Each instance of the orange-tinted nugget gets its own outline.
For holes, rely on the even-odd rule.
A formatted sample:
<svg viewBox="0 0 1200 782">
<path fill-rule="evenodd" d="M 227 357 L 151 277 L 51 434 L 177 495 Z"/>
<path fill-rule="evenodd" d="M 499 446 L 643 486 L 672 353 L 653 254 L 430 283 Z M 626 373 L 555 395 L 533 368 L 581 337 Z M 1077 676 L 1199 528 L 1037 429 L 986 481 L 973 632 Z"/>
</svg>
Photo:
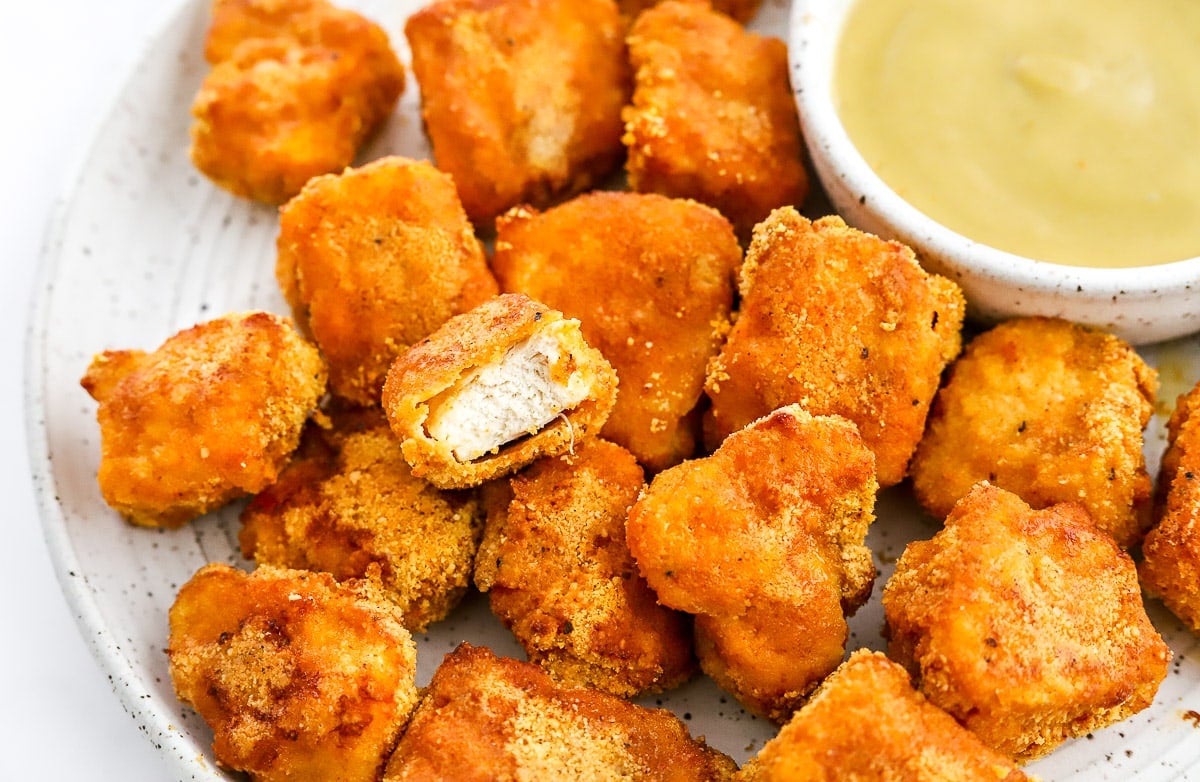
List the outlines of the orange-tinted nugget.
<svg viewBox="0 0 1200 782">
<path fill-rule="evenodd" d="M 693 455 L 699 435 L 699 416 L 693 412 L 701 398 L 707 360 L 716 354 L 729 328 L 736 272 L 742 255 L 729 223 L 714 210 L 694 202 L 633 193 L 597 192 L 578 197 L 541 214 L 529 209 L 514 209 L 499 220 L 493 267 L 503 289 L 522 292 L 579 320 L 585 336 L 613 365 L 620 380 L 616 404 L 601 434 L 628 449 L 651 471 L 658 471 Z"/>
<path fill-rule="evenodd" d="M 629 514 L 626 537 L 639 568 L 663 604 L 695 615 L 697 651 L 703 670 L 750 709 L 778 721 L 784 721 L 821 679 L 841 664 L 848 630 L 844 612 L 856 610 L 869 596 L 876 572 L 869 551 L 864 544 L 877 492 L 873 457 L 852 424 L 837 417 L 814 417 L 794 404 L 773 413 L 729 437 L 712 456 L 684 463 L 658 474 Z"/>
<path fill-rule="evenodd" d="M 498 292 L 479 243 L 457 197 L 452 179 L 426 162 L 391 156 L 339 174 L 315 178 L 281 210 L 280 232 L 277 241 L 277 279 L 301 327 L 310 334 L 329 362 L 331 391 L 360 406 L 378 404 L 383 381 L 393 360 L 410 345 L 429 335 L 453 315 L 467 311 Z"/>
<path fill-rule="evenodd" d="M 1016 782 L 1027 779 L 1008 758 L 988 749 L 979 739 L 913 689 L 906 671 L 881 653 L 858 650 L 825 681 L 813 696 L 735 777 L 743 782 L 789 782 L 799 780 L 810 782 Z"/>
<path fill-rule="evenodd" d="M 588 189 L 619 166 L 623 154 L 621 110 L 629 96 L 630 78 L 624 43 L 624 25 L 613 0 L 437 0 L 409 18 L 405 30 L 413 55 L 413 70 L 421 89 L 422 113 L 438 167 L 452 174 L 471 219 L 489 229 L 495 216 L 522 202 L 544 207 L 554 199 Z"/>
<path fill-rule="evenodd" d="M 711 448 L 728 435 L 779 406 L 798 402 L 815 415 L 839 415 L 852 421 L 875 454 L 878 480 L 883 488 L 900 482 L 923 430 L 943 369 L 959 352 L 965 304 L 960 288 L 948 279 L 922 271 L 909 247 L 852 229 L 836 216 L 810 222 L 788 206 L 777 210 L 757 228 L 741 271 L 740 290 L 742 299 L 736 323 L 723 350 L 710 365 L 705 389 L 712 401 L 705 434 Z"/>
<path fill-rule="evenodd" d="M 803 143 L 794 99 L 789 82 L 787 50 L 782 40 L 750 34 L 731 18 L 710 8 L 705 0 L 667 0 L 642 13 L 632 27 L 627 40 L 636 78 L 631 104 L 623 112 L 626 130 L 623 141 L 628 151 L 626 171 L 633 190 L 694 199 L 718 208 L 744 237 L 776 207 L 802 204 L 809 188 L 803 161 Z"/>
<path fill-rule="evenodd" d="M 383 782 L 516 782 L 527 779 L 542 782 L 575 782 L 579 780 L 643 780 L 647 782 L 713 782 L 730 779 L 736 767 L 731 759 L 690 736 L 684 724 L 667 710 L 645 708 L 599 691 L 558 686 L 535 664 L 494 656 L 490 650 L 463 645 L 443 659 L 387 767 Z"/>
<path fill-rule="evenodd" d="M 490 592 L 491 609 L 514 633 L 532 661 L 544 667 L 556 681 L 569 686 L 590 686 L 623 697 L 664 690 L 680 684 L 694 672 L 691 623 L 684 615 L 662 607 L 638 571 L 626 543 L 625 524 L 628 511 L 644 487 L 643 472 L 630 452 L 605 440 L 594 440 L 575 448 L 573 453 L 540 459 L 505 485 L 491 489 L 497 496 L 489 505 L 487 528 L 476 566 L 475 581 L 481 591 Z"/>
<path fill-rule="evenodd" d="M 282 203 L 297 193 L 312 176 L 338 171 L 351 163 L 361 145 L 392 111 L 405 85 L 404 69 L 390 46 L 386 33 L 368 19 L 320 0 L 216 0 L 205 54 L 213 65 L 194 100 L 191 157 L 197 168 L 219 185 L 240 196 L 270 203 Z"/>
<path fill-rule="evenodd" d="M 761 5 L 761 0 L 714 0 L 712 7 L 716 10 L 728 15 L 743 23 L 748 22 L 755 14 Z M 660 4 L 664 0 L 616 0 L 623 15 L 633 18 L 645 10 Z"/>
<path fill-rule="evenodd" d="M 1147 592 L 1158 597 L 1195 633 L 1200 634 L 1200 415 L 1195 414 L 1200 405 L 1200 383 L 1187 394 L 1179 398 L 1168 425 L 1168 448 L 1163 457 L 1159 475 L 1160 494 L 1164 501 L 1159 509 L 1156 525 L 1148 534 L 1142 547 L 1143 560 L 1139 568 L 1143 585 Z"/>
<path fill-rule="evenodd" d="M 415 646 L 394 605 L 367 582 L 338 584 L 327 574 L 261 567 L 251 575 L 217 562 L 201 568 L 181 589 L 170 611 L 169 663 L 172 680 L 179 699 L 193 706 L 214 732 L 213 751 L 219 763 L 231 769 L 245 771 L 256 781 L 337 780 L 344 782 L 375 782 L 417 700 Z"/>
<path fill-rule="evenodd" d="M 263 312 L 230 315 L 200 324 L 173 335 L 152 353 L 135 350 L 105 351 L 94 358 L 81 383 L 98 404 L 97 416 L 101 433 L 101 460 L 97 479 L 106 502 L 137 525 L 175 527 L 246 494 L 257 492 L 274 482 L 298 444 L 303 426 L 325 391 L 326 368 L 316 348 L 305 341 L 286 319 Z"/>
<path fill-rule="evenodd" d="M 1145 614 L 1133 560 L 1093 523 L 1082 506 L 1066 502 L 1036 511 L 1012 493 L 983 482 L 961 499 L 933 539 L 908 544 L 882 594 L 889 641 L 889 656 L 906 666 L 926 698 L 943 708 L 995 750 L 1024 762 L 1048 753 L 1065 740 L 1115 723 L 1149 706 L 1167 671 L 1171 653 Z"/>
</svg>

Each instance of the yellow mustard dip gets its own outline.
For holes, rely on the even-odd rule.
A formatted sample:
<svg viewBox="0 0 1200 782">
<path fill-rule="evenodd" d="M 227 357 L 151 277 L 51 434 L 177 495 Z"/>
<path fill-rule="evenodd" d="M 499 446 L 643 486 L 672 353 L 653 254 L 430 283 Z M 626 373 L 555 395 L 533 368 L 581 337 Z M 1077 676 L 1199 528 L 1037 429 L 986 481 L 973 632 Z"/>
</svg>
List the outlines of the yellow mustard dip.
<svg viewBox="0 0 1200 782">
<path fill-rule="evenodd" d="M 1002 250 L 1057 263 L 1098 267 L 1153 265 L 1200 255 L 1200 0 L 859 0 L 850 12 L 835 61 L 834 96 L 842 122 L 868 164 L 896 192 L 927 215 L 959 233 Z"/>
</svg>

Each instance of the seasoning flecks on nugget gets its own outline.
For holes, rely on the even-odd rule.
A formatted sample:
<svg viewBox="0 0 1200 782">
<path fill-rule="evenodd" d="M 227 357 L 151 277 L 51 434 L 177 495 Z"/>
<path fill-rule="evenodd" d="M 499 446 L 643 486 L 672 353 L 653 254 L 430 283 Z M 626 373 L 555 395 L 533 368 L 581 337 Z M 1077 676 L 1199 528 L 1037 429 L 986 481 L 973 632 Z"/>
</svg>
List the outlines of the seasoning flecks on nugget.
<svg viewBox="0 0 1200 782">
<path fill-rule="evenodd" d="M 422 114 L 438 167 L 452 174 L 471 220 L 489 228 L 494 217 L 522 202 L 544 207 L 554 199 L 588 189 L 617 168 L 623 156 L 621 110 L 629 96 L 630 78 L 624 40 L 624 24 L 613 0 L 437 0 L 410 17 L 405 28 L 413 56 L 413 69 L 421 90 Z"/>
<path fill-rule="evenodd" d="M 303 426 L 325 391 L 326 368 L 316 348 L 304 340 L 287 320 L 263 311 L 225 316 L 176 333 L 153 352 L 134 350 L 105 351 L 94 358 L 80 383 L 97 402 L 102 445 L 98 479 L 105 502 L 137 525 L 175 527 L 244 495 L 257 492 L 273 482 L 297 446 Z"/>
<path fill-rule="evenodd" d="M 484 517 L 482 506 L 473 493 L 444 492 L 413 476 L 401 453 L 400 444 L 378 407 L 366 411 L 335 414 L 331 431 L 310 427 L 304 452 L 285 469 L 277 482 L 256 496 L 242 512 L 243 527 L 239 536 L 243 554 L 261 564 L 329 572 L 339 580 L 378 577 L 388 597 L 400 606 L 407 630 L 422 633 L 430 623 L 444 618 L 459 602 L 469 586 Z"/>
<path fill-rule="evenodd" d="M 882 594 L 891 657 L 906 666 L 929 701 L 944 709 L 994 749 L 1023 762 L 1048 753 L 1065 740 L 1115 723 L 1151 705 L 1172 655 L 1146 615 L 1133 561 L 1103 532 L 1096 528 L 1081 505 L 1064 503 L 1035 511 L 1016 495 L 984 482 L 970 491 L 955 507 L 933 539 L 908 544 Z"/>
<path fill-rule="evenodd" d="M 1179 398 L 1168 424 L 1168 448 L 1163 457 L 1159 475 L 1161 506 L 1157 510 L 1156 524 L 1147 535 L 1142 547 L 1141 578 L 1147 592 L 1157 597 L 1195 633 L 1200 635 L 1200 415 L 1195 414 L 1200 405 L 1200 383 L 1188 393 Z"/>
<path fill-rule="evenodd" d="M 584 195 L 541 213 L 528 209 L 514 209 L 499 220 L 493 267 L 503 289 L 522 292 L 579 320 L 586 339 L 614 365 L 620 381 L 616 404 L 602 435 L 632 451 L 647 469 L 656 472 L 693 455 L 699 435 L 699 416 L 693 413 L 702 396 L 706 362 L 716 354 L 729 328 L 736 272 L 742 255 L 729 223 L 713 209 L 691 201 L 631 193 L 599 192 Z"/>
<path fill-rule="evenodd" d="M 638 571 L 626 542 L 625 523 L 629 510 L 644 486 L 643 472 L 631 452 L 605 440 L 593 440 L 576 447 L 573 453 L 539 459 L 505 485 L 491 485 L 486 531 L 477 562 L 474 580 L 481 591 L 489 592 L 492 610 L 514 633 L 532 661 L 544 667 L 556 681 L 569 686 L 590 686 L 623 697 L 670 689 L 694 674 L 691 622 L 687 617 L 662 606 Z"/>
<path fill-rule="evenodd" d="M 808 191 L 800 126 L 789 80 L 786 45 L 778 39 L 751 34 L 733 19 L 710 8 L 706 0 L 668 0 L 640 13 L 627 38 L 636 80 L 631 105 L 624 110 L 627 177 L 632 190 L 695 199 L 718 208 L 744 237 L 776 207 L 802 204 Z"/>
<path fill-rule="evenodd" d="M 268 203 L 281 203 L 299 192 L 309 177 L 338 171 L 351 164 L 360 146 L 393 110 L 406 83 L 403 67 L 390 47 L 387 34 L 377 25 L 358 14 L 319 0 L 216 0 L 205 52 L 212 67 L 194 100 L 191 157 L 198 169 L 219 185 L 235 194 Z"/>
<path fill-rule="evenodd" d="M 277 246 L 276 276 L 301 328 L 311 335 L 329 362 L 331 392 L 358 405 L 378 404 L 383 381 L 393 360 L 410 345 L 427 336 L 454 315 L 469 310 L 497 293 L 497 285 L 463 209 L 451 178 L 424 161 L 388 157 L 340 174 L 317 177 L 283 208 Z"/>
<path fill-rule="evenodd" d="M 835 215 L 811 222 L 788 206 L 777 210 L 757 228 L 741 271 L 739 315 L 724 347 L 709 367 L 705 388 L 712 402 L 705 425 L 709 447 L 715 447 L 724 437 L 779 406 L 797 402 L 816 415 L 839 415 L 852 421 L 875 454 L 879 485 L 886 487 L 901 481 L 921 434 L 944 367 L 959 353 L 965 302 L 960 288 L 948 279 L 922 271 L 909 247 L 850 228 Z"/>
<path fill-rule="evenodd" d="M 858 650 L 822 683 L 812 697 L 735 776 L 742 782 L 787 782 L 795 779 L 816 782 L 1016 782 L 1027 779 L 1012 760 L 986 747 L 978 738 L 912 688 L 907 671 L 881 653 Z"/>
<path fill-rule="evenodd" d="M 402 450 L 415 475 L 443 488 L 466 488 L 515 471 L 544 455 L 558 455 L 597 435 L 614 406 L 617 375 L 601 353 L 586 343 L 577 320 L 564 318 L 562 313 L 521 294 L 504 294 L 446 322 L 442 327 L 398 357 L 390 369 L 383 392 L 383 405 L 391 427 L 402 440 Z"/>
<path fill-rule="evenodd" d="M 367 582 L 339 584 L 328 574 L 260 567 L 252 575 L 217 562 L 201 568 L 182 588 L 170 610 L 169 662 L 171 678 L 180 700 L 193 706 L 214 732 L 213 754 L 224 767 L 247 772 L 255 782 L 283 782 L 287 780 L 341 780 L 345 782 L 376 782 L 417 700 L 415 646 L 394 605 Z"/>
<path fill-rule="evenodd" d="M 542 669 L 531 663 L 495 656 L 489 649 L 463 644 L 442 661 L 388 764 L 383 782 L 489 782 L 607 780 L 658 782 L 714 782 L 731 779 L 736 767 L 731 759 L 690 736 L 685 725 L 669 711 L 642 707 L 594 689 L 557 686 Z"/>
<path fill-rule="evenodd" d="M 715 10 L 728 15 L 740 22 L 745 23 L 751 20 L 761 5 L 761 0 L 714 0 L 711 5 Z M 664 0 L 617 0 L 620 10 L 627 18 L 634 19 L 643 11 L 659 4 Z"/>
<path fill-rule="evenodd" d="M 1057 319 L 1023 318 L 1007 321 L 974 338 L 951 369 L 944 387 L 938 392 L 924 436 L 910 466 L 915 495 L 932 514 L 942 518 L 975 483 L 984 480 L 1015 493 L 1035 508 L 1068 501 L 1078 502 L 1088 510 L 1094 522 L 1125 548 L 1137 544 L 1150 521 L 1152 485 L 1143 456 L 1143 431 L 1151 416 L 1158 377 L 1127 343 L 1112 335 Z"/>
<path fill-rule="evenodd" d="M 877 492 L 873 455 L 850 422 L 837 417 L 815 417 L 794 404 L 778 410 L 729 437 L 711 457 L 689 461 L 658 474 L 631 511 L 627 524 L 627 541 L 640 570 L 663 604 L 695 615 L 697 651 L 702 669 L 752 711 L 784 721 L 819 681 L 841 663 L 848 631 L 844 613 L 856 610 L 868 598 L 876 572 L 864 543 Z"/>
</svg>

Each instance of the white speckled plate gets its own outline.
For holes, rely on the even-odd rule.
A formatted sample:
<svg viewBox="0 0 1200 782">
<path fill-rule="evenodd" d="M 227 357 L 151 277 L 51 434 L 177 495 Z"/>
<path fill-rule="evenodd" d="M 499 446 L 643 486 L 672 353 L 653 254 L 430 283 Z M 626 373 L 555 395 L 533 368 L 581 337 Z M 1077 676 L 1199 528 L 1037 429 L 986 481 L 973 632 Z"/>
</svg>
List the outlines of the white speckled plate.
<svg viewBox="0 0 1200 782">
<path fill-rule="evenodd" d="M 173 532 L 130 527 L 103 504 L 94 480 L 100 452 L 94 405 L 78 383 L 93 354 L 109 348 L 153 348 L 179 329 L 226 312 L 254 308 L 287 312 L 273 277 L 276 210 L 230 197 L 195 172 L 187 159 L 189 106 L 206 68 L 200 53 L 209 3 L 192 0 L 156 39 L 100 132 L 68 202 L 53 226 L 29 340 L 30 442 L 46 537 L 68 601 L 116 690 L 151 742 L 178 759 L 178 779 L 227 779 L 211 759 L 209 729 L 173 695 L 165 664 L 166 614 L 179 586 L 203 563 L 216 560 L 243 564 L 236 548 L 237 508 L 231 508 Z M 1177 655 L 1154 707 L 1127 722 L 1070 744 L 1029 768 L 1047 780 L 1200 779 L 1200 733 L 1184 712 L 1200 709 L 1200 653 L 1195 640 L 1157 604 L 1150 613 Z M 685 718 L 693 732 L 742 762 L 774 732 L 770 725 L 748 715 L 704 678 L 657 700 Z M 881 572 L 873 599 L 852 621 L 851 647 L 882 648 L 879 592 L 906 541 L 930 536 L 935 529 L 901 490 L 884 493 L 870 540 Z M 419 680 L 425 684 L 444 653 L 465 639 L 519 657 L 520 650 L 477 595 L 418 641 Z M 417 111 L 417 90 L 410 80 L 402 105 L 363 159 L 389 153 L 428 156 Z M 1195 338 L 1145 351 L 1162 370 L 1167 401 L 1200 377 L 1200 343 Z M 401 29 L 405 15 L 421 4 L 412 0 L 366 0 L 354 4 L 385 26 L 405 61 L 409 57 Z M 768 0 L 753 27 L 784 38 L 788 12 L 783 0 Z M 1160 416 L 1147 437 L 1147 453 L 1155 466 L 1163 445 Z"/>
</svg>

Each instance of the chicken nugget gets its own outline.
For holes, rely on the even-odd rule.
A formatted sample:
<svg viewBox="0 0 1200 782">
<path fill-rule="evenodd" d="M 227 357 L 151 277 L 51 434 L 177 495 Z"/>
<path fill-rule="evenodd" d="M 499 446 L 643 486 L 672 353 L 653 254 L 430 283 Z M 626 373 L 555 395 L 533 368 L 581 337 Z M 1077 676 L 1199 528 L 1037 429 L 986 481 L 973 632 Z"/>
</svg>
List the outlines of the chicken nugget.
<svg viewBox="0 0 1200 782">
<path fill-rule="evenodd" d="M 528 208 L 514 209 L 499 220 L 493 268 L 504 290 L 522 292 L 579 320 L 585 337 L 612 363 L 620 379 L 616 404 L 601 434 L 633 452 L 647 469 L 656 472 L 693 455 L 700 436 L 698 415 L 693 412 L 702 397 L 705 368 L 729 331 L 736 272 L 742 255 L 729 223 L 715 211 L 696 202 L 621 192 L 596 192 L 579 197 L 540 214 Z"/>
<path fill-rule="evenodd" d="M 321 0 L 216 0 L 213 21 L 206 43 L 206 56 L 213 65 L 192 103 L 191 158 L 196 167 L 215 183 L 237 195 L 269 203 L 281 203 L 298 193 L 310 177 L 338 171 L 352 163 L 360 146 L 392 112 L 405 86 L 405 73 L 382 28 L 354 12 L 341 9 Z"/>
<path fill-rule="evenodd" d="M 1200 479 L 1200 415 L 1195 414 L 1200 407 L 1200 383 L 1188 393 L 1180 396 L 1168 423 L 1168 448 L 1163 456 L 1159 476 L 1160 505 L 1155 526 L 1146 536 L 1142 549 L 1143 560 L 1139 567 L 1142 584 L 1147 592 L 1157 597 L 1195 633 L 1200 635 Z"/>
<path fill-rule="evenodd" d="M 557 198 L 590 189 L 619 166 L 623 155 L 621 110 L 630 95 L 630 76 L 624 41 L 624 26 L 614 0 L 437 0 L 408 18 L 405 30 L 413 54 L 412 66 L 421 91 L 422 114 L 438 167 L 453 175 L 468 214 L 480 227 L 490 228 L 494 217 L 522 202 L 544 207 Z"/>
<path fill-rule="evenodd" d="M 626 537 L 639 569 L 664 605 L 695 615 L 697 651 L 702 669 L 749 709 L 777 721 L 785 720 L 819 681 L 841 663 L 848 632 L 845 616 L 868 599 L 876 572 L 864 539 L 873 514 L 877 486 L 873 455 L 851 423 L 838 417 L 816 417 L 794 404 L 778 410 L 729 437 L 712 456 L 684 463 L 658 474 L 629 513 Z"/>
<path fill-rule="evenodd" d="M 900 482 L 918 441 L 944 368 L 959 352 L 965 303 L 961 290 L 951 280 L 923 271 L 910 248 L 849 227 L 836 215 L 811 222 L 789 207 L 783 207 L 757 227 L 741 270 L 739 287 L 742 299 L 735 324 L 721 353 L 709 365 L 705 389 L 712 402 L 706 421 L 705 435 L 710 448 L 751 421 L 782 405 L 798 402 L 815 415 L 839 415 L 852 421 L 875 454 L 878 482 L 883 488 Z"/>
<path fill-rule="evenodd" d="M 783 41 L 746 32 L 738 22 L 711 8 L 705 0 L 667 0 L 640 14 L 631 29 L 627 41 L 636 79 L 631 103 L 624 111 L 627 180 L 633 190 L 694 199 L 718 208 L 733 223 L 740 236 L 749 237 L 752 228 L 778 206 L 802 204 L 808 192 L 808 180 L 803 161 L 803 144 L 794 96 L 789 83 L 787 50 Z"/>
<path fill-rule="evenodd" d="M 735 777 L 743 782 L 783 782 L 788 779 L 814 782 L 1018 782 L 1027 778 L 1010 759 L 987 748 L 979 739 L 913 689 L 906 671 L 881 653 L 858 650 L 830 676 L 807 702 Z"/>
<path fill-rule="evenodd" d="M 712 5 L 714 9 L 731 17 L 743 23 L 750 21 L 761 6 L 761 0 L 713 0 Z M 629 19 L 634 19 L 645 10 L 660 4 L 664 0 L 617 0 L 621 13 Z"/>
<path fill-rule="evenodd" d="M 202 567 L 182 588 L 169 612 L 170 634 L 168 653 L 171 677 L 178 697 L 197 711 L 214 732 L 213 754 L 224 767 L 247 772 L 256 782 L 282 782 L 286 780 L 338 780 L 342 782 L 375 782 L 417 701 L 415 646 L 395 606 L 368 582 L 338 584 L 327 574 L 261 567 L 250 575 L 219 562 Z"/>
<path fill-rule="evenodd" d="M 495 656 L 489 649 L 463 644 L 443 659 L 387 767 L 383 782 L 434 782 L 438 780 L 461 782 L 488 782 L 604 780 L 706 782 L 731 779 L 736 767 L 731 759 L 690 736 L 684 724 L 667 710 L 641 707 L 597 690 L 557 686 L 542 669 L 531 663 Z"/>
<path fill-rule="evenodd" d="M 383 392 L 383 405 L 391 427 L 402 438 L 402 452 L 416 475 L 442 488 L 466 488 L 515 471 L 542 456 L 556 456 L 597 435 L 613 408 L 617 384 L 617 374 L 600 352 L 585 342 L 578 322 L 522 294 L 502 294 L 451 320 L 396 359 L 389 371 Z"/>
<path fill-rule="evenodd" d="M 97 481 L 105 501 L 134 524 L 174 528 L 246 494 L 256 492 L 273 483 L 298 444 L 304 424 L 325 392 L 326 368 L 316 348 L 305 341 L 285 318 L 262 312 L 229 315 L 191 327 L 170 337 L 155 351 L 128 350 L 106 351 L 95 356 L 80 383 L 97 402 L 102 449 Z"/>
<path fill-rule="evenodd" d="M 497 293 L 497 284 L 487 266 L 482 247 L 464 213 L 451 178 L 424 161 L 388 157 L 340 174 L 317 177 L 283 208 L 277 246 L 276 276 L 301 328 L 310 333 L 330 364 L 330 389 L 340 397 L 360 405 L 378 404 L 383 381 L 393 360 L 409 346 L 427 336 L 452 316 L 469 310 Z"/>
<path fill-rule="evenodd" d="M 1095 523 L 1125 548 L 1138 544 L 1151 520 L 1152 483 L 1145 466 L 1142 433 L 1152 414 L 1158 376 L 1127 343 L 1113 335 L 1058 319 L 1023 318 L 1007 321 L 974 338 L 954 365 L 935 400 L 925 433 L 910 466 L 915 495 L 931 514 L 941 518 L 980 480 L 1011 491 L 1037 509 L 1068 500 L 1083 504 Z"/>
<path fill-rule="evenodd" d="M 460 601 L 469 585 L 477 547 L 483 529 L 484 511 L 473 492 L 444 492 L 413 476 L 401 453 L 400 444 L 378 407 L 367 412 L 335 416 L 333 432 L 309 427 L 307 454 L 293 462 L 274 484 L 256 496 L 241 514 L 243 525 L 239 538 L 243 554 L 261 564 L 329 572 L 338 580 L 368 577 L 379 578 L 388 596 L 402 608 L 404 626 L 416 634 L 447 615 Z"/>
<path fill-rule="evenodd" d="M 1167 671 L 1171 653 L 1145 613 L 1133 560 L 1091 521 L 1083 506 L 1064 502 L 1036 511 L 1014 494 L 985 482 L 974 487 L 953 509 L 941 530 L 931 539 L 908 544 L 882 594 L 891 657 L 906 667 L 926 697 L 979 736 L 986 745 L 1021 762 L 1047 754 L 1063 741 L 1115 723 L 1149 706 Z"/>
<path fill-rule="evenodd" d="M 590 686 L 625 698 L 678 686 L 695 672 L 691 623 L 685 615 L 663 607 L 637 570 L 625 539 L 627 513 L 644 486 L 643 471 L 629 451 L 604 440 L 592 440 L 559 457 L 544 457 L 510 480 L 512 485 L 491 490 L 498 496 L 489 503 L 487 527 L 475 570 L 475 584 L 489 595 L 493 612 L 513 631 L 531 661 L 539 664 L 557 681 L 568 686 Z"/>
</svg>

